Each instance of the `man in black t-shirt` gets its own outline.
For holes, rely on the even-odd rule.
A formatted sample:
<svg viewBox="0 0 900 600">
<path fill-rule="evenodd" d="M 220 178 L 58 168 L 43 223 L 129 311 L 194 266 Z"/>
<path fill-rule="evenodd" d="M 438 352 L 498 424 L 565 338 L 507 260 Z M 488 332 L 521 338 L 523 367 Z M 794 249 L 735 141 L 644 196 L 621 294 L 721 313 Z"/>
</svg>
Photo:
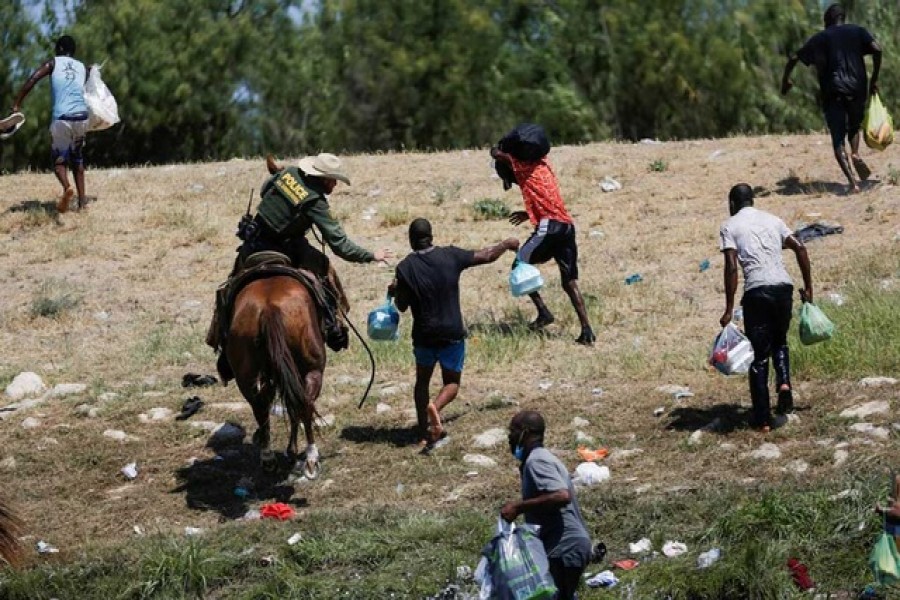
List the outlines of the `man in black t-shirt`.
<svg viewBox="0 0 900 600">
<path fill-rule="evenodd" d="M 847 158 L 844 142 L 845 137 L 850 141 L 852 162 L 861 180 L 865 180 L 871 172 L 859 155 L 860 128 L 864 115 L 867 97 L 877 91 L 877 82 L 880 70 L 882 50 L 869 31 L 857 25 L 845 23 L 845 12 L 839 4 L 833 4 L 826 11 L 824 17 L 825 29 L 811 37 L 800 50 L 790 56 L 783 75 L 781 91 L 786 95 L 793 85 L 790 76 L 798 60 L 807 66 L 814 64 L 817 71 L 826 122 L 831 134 L 835 156 L 849 183 L 851 193 L 859 193 L 859 187 L 854 177 Z M 867 54 L 873 55 L 873 73 L 867 87 L 867 76 L 864 58 Z"/>
<path fill-rule="evenodd" d="M 458 393 L 464 361 L 466 331 L 462 317 L 459 296 L 459 282 L 462 271 L 470 267 L 494 262 L 507 250 L 517 251 L 520 242 L 515 238 L 510 238 L 494 246 L 477 251 L 466 250 L 451 246 L 442 247 L 432 246 L 432 226 L 425 218 L 414 219 L 409 228 L 409 241 L 413 251 L 398 264 L 395 278 L 388 289 L 400 311 L 410 308 L 413 316 L 412 342 L 416 363 L 416 378 L 414 395 L 418 424 L 423 433 L 423 443 L 430 446 L 442 438 L 444 434 L 439 413 Z M 433 403 L 429 401 L 429 387 L 434 368 L 440 361 L 443 385 Z"/>
</svg>

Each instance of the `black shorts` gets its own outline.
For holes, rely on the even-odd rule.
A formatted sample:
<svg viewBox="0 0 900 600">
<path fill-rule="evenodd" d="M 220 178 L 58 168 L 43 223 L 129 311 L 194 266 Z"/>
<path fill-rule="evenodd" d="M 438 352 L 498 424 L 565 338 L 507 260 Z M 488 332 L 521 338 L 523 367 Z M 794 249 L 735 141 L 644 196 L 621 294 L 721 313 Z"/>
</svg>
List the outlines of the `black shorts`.
<svg viewBox="0 0 900 600">
<path fill-rule="evenodd" d="M 854 96 L 837 95 L 825 101 L 824 106 L 824 113 L 827 125 L 832 138 L 833 147 L 837 149 L 842 147 L 845 139 L 849 139 L 856 135 L 860 128 L 864 117 L 866 100 L 865 92 Z"/>
<path fill-rule="evenodd" d="M 578 279 L 578 268 L 577 264 L 578 252 L 576 241 L 574 225 L 553 220 L 543 219 L 528 240 L 522 245 L 517 254 L 517 260 L 531 264 L 543 264 L 552 258 L 557 263 L 563 283 Z"/>
</svg>

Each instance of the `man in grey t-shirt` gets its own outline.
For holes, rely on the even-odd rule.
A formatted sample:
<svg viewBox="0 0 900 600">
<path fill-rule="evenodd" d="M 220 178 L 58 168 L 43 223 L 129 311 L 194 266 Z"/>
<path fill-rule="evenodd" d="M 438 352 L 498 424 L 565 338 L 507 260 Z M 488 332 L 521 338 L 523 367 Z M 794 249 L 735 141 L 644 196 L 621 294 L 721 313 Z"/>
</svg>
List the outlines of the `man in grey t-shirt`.
<svg viewBox="0 0 900 600">
<path fill-rule="evenodd" d="M 573 600 L 582 574 L 591 558 L 591 541 L 581 514 L 573 485 L 566 469 L 562 462 L 543 446 L 545 423 L 540 413 L 533 411 L 523 411 L 516 414 L 510 422 L 508 439 L 511 452 L 521 464 L 522 500 L 507 502 L 501 509 L 501 517 L 510 523 L 523 513 L 526 523 L 540 527 L 539 536 L 544 546 L 549 562 L 550 572 L 559 591 L 558 600 Z"/>
<path fill-rule="evenodd" d="M 783 414 L 793 412 L 788 348 L 786 338 L 791 319 L 793 285 L 782 261 L 782 248 L 788 248 L 794 252 L 803 278 L 805 289 L 799 291 L 803 302 L 812 302 L 813 294 L 809 260 L 806 249 L 778 217 L 753 207 L 753 191 L 748 184 L 738 184 L 731 189 L 729 195 L 729 210 L 731 217 L 720 228 L 720 249 L 725 257 L 724 274 L 726 309 L 719 322 L 723 327 L 731 321 L 738 281 L 738 263 L 743 270 L 745 286 L 742 301 L 746 332 L 755 353 L 748 373 L 753 411 L 752 426 L 765 432 L 783 425 L 787 421 Z M 769 357 L 773 358 L 778 396 L 777 417 L 771 416 L 768 385 Z"/>
</svg>

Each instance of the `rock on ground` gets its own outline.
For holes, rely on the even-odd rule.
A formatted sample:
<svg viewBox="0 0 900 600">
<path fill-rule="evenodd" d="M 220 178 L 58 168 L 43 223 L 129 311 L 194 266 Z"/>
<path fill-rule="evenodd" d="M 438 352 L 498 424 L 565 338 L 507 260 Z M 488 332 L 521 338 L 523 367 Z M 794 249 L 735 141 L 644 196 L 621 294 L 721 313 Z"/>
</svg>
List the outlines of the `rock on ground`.
<svg viewBox="0 0 900 600">
<path fill-rule="evenodd" d="M 465 454 L 463 457 L 463 462 L 481 467 L 490 468 L 495 467 L 497 463 L 494 459 L 484 455 L 478 454 Z"/>
<path fill-rule="evenodd" d="M 506 438 L 506 430 L 499 428 L 492 428 L 474 437 L 473 445 L 476 447 L 483 448 L 492 447 L 505 440 Z"/>
<path fill-rule="evenodd" d="M 891 386 L 897 384 L 897 379 L 890 377 L 885 377 L 881 376 L 879 377 L 870 377 L 864 378 L 858 383 L 863 387 L 870 387 Z"/>
<path fill-rule="evenodd" d="M 890 434 L 889 430 L 883 427 L 878 427 L 870 423 L 855 423 L 849 427 L 852 431 L 869 435 L 881 439 L 887 439 Z"/>
<path fill-rule="evenodd" d="M 856 405 L 841 412 L 840 416 L 844 418 L 850 418 L 863 419 L 874 414 L 886 413 L 890 411 L 890 404 L 886 401 L 872 401 L 860 405 Z"/>
<path fill-rule="evenodd" d="M 571 423 L 573 427 L 578 428 L 588 427 L 591 423 L 589 421 L 581 417 L 573 417 L 572 423 Z"/>
<path fill-rule="evenodd" d="M 846 462 L 849 457 L 849 454 L 847 450 L 840 448 L 835 450 L 833 456 L 834 466 L 837 467 L 842 465 Z"/>
<path fill-rule="evenodd" d="M 22 372 L 15 376 L 11 383 L 6 387 L 5 392 L 6 396 L 15 401 L 28 397 L 36 396 L 41 394 L 46 390 L 46 386 L 38 374 L 31 372 Z"/>
<path fill-rule="evenodd" d="M 778 446 L 772 443 L 764 443 L 758 448 L 750 453 L 750 457 L 753 458 L 769 460 L 777 459 L 781 457 L 781 452 Z"/>
<path fill-rule="evenodd" d="M 56 385 L 50 390 L 49 395 L 51 397 L 62 397 L 70 395 L 74 395 L 84 393 L 87 389 L 87 385 L 82 383 L 62 383 Z"/>
</svg>

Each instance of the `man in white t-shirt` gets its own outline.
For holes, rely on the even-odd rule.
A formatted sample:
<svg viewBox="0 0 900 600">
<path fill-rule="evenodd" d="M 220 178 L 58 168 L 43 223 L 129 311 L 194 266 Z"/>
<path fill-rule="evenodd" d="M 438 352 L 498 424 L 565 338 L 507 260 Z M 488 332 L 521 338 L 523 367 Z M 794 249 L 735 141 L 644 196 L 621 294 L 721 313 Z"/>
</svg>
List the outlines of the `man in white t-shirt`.
<svg viewBox="0 0 900 600">
<path fill-rule="evenodd" d="M 725 257 L 724 274 L 726 309 L 719 322 L 723 327 L 731 321 L 738 281 L 738 263 L 744 274 L 744 294 L 741 301 L 747 335 L 753 347 L 754 358 L 748 373 L 753 412 L 751 425 L 765 432 L 783 425 L 786 421 L 785 414 L 794 411 L 790 379 L 789 353 L 786 338 L 791 319 L 793 286 L 782 259 L 782 248 L 788 248 L 794 252 L 803 277 L 804 287 L 799 293 L 803 302 L 813 302 L 813 292 L 809 259 L 805 247 L 778 217 L 753 207 L 753 191 L 748 184 L 737 184 L 729 192 L 729 210 L 732 217 L 724 222 L 720 230 L 720 249 Z M 778 399 L 775 418 L 771 414 L 768 384 L 769 356 L 773 358 Z"/>
</svg>

